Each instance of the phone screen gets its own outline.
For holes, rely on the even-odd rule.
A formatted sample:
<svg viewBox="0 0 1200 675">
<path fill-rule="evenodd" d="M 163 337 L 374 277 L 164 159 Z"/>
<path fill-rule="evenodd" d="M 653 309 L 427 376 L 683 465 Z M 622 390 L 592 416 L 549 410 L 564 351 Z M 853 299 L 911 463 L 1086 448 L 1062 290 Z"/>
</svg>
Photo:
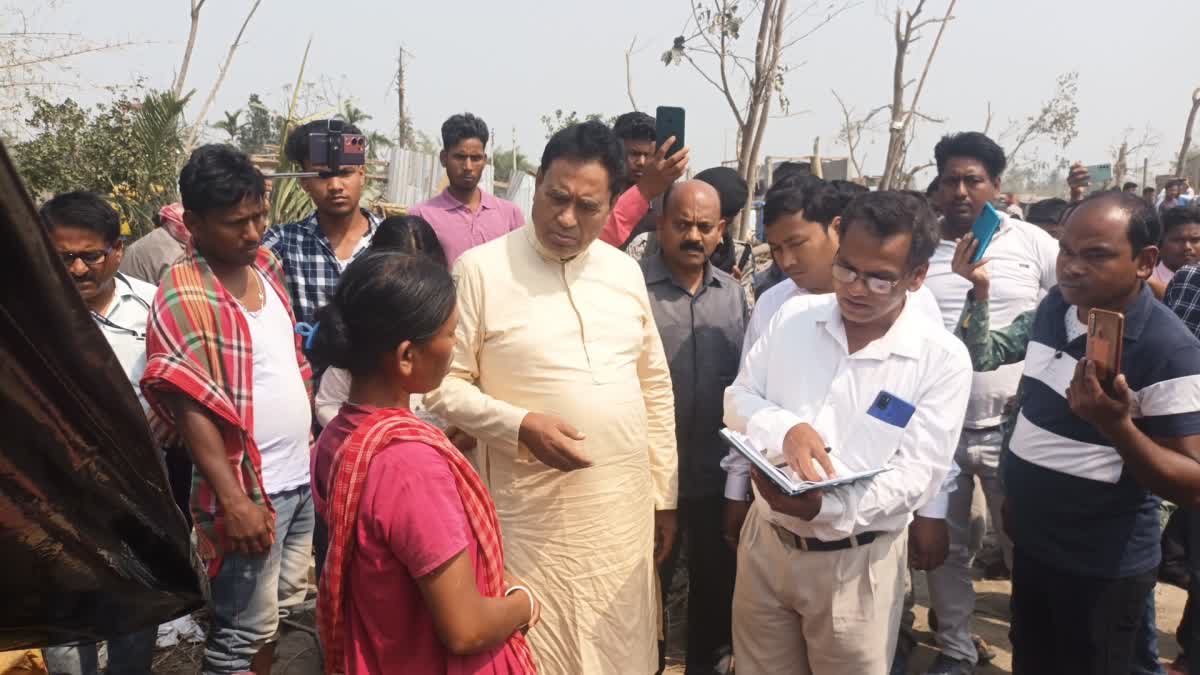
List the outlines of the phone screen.
<svg viewBox="0 0 1200 675">
<path fill-rule="evenodd" d="M 679 107 L 659 106 L 656 110 L 656 136 L 657 144 L 660 148 L 669 138 L 674 137 L 675 141 L 668 150 L 667 156 L 670 156 L 685 146 L 685 112 L 683 108 Z"/>
</svg>

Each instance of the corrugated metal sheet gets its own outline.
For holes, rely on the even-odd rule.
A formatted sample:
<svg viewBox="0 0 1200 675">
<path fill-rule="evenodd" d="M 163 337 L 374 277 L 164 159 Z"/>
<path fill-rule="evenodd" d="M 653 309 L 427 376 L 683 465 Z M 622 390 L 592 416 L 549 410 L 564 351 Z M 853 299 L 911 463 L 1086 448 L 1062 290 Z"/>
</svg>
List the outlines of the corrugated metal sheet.
<svg viewBox="0 0 1200 675">
<path fill-rule="evenodd" d="M 535 187 L 535 177 L 529 174 L 522 171 L 515 174 L 511 180 L 506 194 L 501 196 L 516 204 L 524 215 L 526 224 L 532 222 L 532 206 Z"/>
<path fill-rule="evenodd" d="M 425 200 L 437 194 L 445 185 L 445 172 L 436 154 L 398 148 L 393 148 L 391 154 L 387 175 L 387 187 L 384 193 L 386 202 L 409 206 Z M 487 192 L 493 192 L 494 178 L 493 167 L 489 164 L 484 170 L 479 186 Z"/>
</svg>

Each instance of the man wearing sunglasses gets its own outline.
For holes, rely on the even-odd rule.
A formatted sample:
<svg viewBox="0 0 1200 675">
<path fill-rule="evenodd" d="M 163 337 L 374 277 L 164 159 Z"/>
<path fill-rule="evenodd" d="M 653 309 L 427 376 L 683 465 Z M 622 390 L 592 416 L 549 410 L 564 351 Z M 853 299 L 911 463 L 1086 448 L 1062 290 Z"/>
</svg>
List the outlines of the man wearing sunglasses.
<svg viewBox="0 0 1200 675">
<path fill-rule="evenodd" d="M 61 258 L 93 318 L 110 345 L 145 411 L 147 405 L 137 385 L 146 366 L 145 333 L 149 309 L 157 288 L 142 281 L 124 276 L 118 272 L 124 250 L 121 238 L 119 216 L 112 207 L 96 194 L 84 192 L 71 192 L 57 195 L 42 206 L 40 216 Z M 109 666 L 107 672 L 114 675 L 149 675 L 157 630 L 151 628 L 108 640 Z M 44 650 L 46 662 L 52 673 L 67 673 L 71 675 L 91 675 L 99 672 L 96 645 L 86 645 L 77 647 L 52 647 Z"/>
<path fill-rule="evenodd" d="M 882 468 L 887 470 L 868 480 L 788 497 L 756 471 L 751 473 L 756 498 L 740 534 L 733 611 L 734 650 L 739 675 L 766 673 L 885 673 L 891 664 L 903 603 L 908 538 L 904 534 L 914 512 L 935 498 L 951 466 L 971 388 L 971 365 L 965 346 L 912 302 L 908 294 L 921 288 L 939 238 L 935 216 L 925 199 L 913 193 L 871 192 L 853 199 L 838 223 L 839 246 L 832 265 L 832 294 L 794 297 L 783 306 L 745 356 L 738 377 L 725 393 L 725 424 L 744 434 L 775 463 L 781 456 L 801 479 L 813 480 Z"/>
</svg>

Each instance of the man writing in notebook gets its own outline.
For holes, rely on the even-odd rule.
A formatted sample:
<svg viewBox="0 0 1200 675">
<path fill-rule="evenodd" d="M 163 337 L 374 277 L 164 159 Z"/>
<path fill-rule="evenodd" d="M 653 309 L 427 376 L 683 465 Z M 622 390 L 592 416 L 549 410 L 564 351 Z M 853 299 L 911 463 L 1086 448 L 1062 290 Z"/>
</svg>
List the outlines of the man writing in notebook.
<svg viewBox="0 0 1200 675">
<path fill-rule="evenodd" d="M 882 468 L 889 469 L 872 479 L 788 498 L 755 472 L 755 500 L 740 537 L 734 605 L 734 643 L 738 673 L 883 673 L 889 669 L 902 607 L 907 538 L 902 536 L 913 512 L 935 496 L 950 466 L 970 392 L 971 368 L 965 347 L 939 325 L 924 318 L 906 296 L 920 288 L 938 238 L 934 213 L 920 196 L 892 191 L 860 195 L 847 208 L 838 227 L 840 246 L 833 265 L 833 294 L 794 299 L 781 309 L 745 357 L 738 377 L 726 393 L 725 423 L 774 458 L 781 454 L 802 479 Z"/>
</svg>

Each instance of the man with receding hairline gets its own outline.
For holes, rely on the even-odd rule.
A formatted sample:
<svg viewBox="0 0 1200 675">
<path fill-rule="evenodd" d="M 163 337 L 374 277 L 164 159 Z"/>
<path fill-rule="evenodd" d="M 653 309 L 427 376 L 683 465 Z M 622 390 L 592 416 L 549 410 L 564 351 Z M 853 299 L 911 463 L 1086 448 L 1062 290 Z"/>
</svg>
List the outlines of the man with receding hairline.
<svg viewBox="0 0 1200 675">
<path fill-rule="evenodd" d="M 698 179 L 675 184 L 666 194 L 663 212 L 657 221 L 658 252 L 641 260 L 649 299 L 670 368 L 675 404 L 675 426 L 679 460 L 678 532 L 686 531 L 688 582 L 687 673 L 713 673 L 723 651 L 731 642 L 731 611 L 736 560 L 734 552 L 722 539 L 723 488 L 726 476 L 719 463 L 726 452 L 718 434 L 721 424 L 724 391 L 736 374 L 748 313 L 746 295 L 734 277 L 716 268 L 708 259 L 721 242 L 727 224 L 721 215 L 720 196 L 714 187 Z M 670 556 L 660 569 L 663 589 L 670 589 L 676 566 L 676 555 Z M 660 647 L 660 668 L 665 650 Z"/>
</svg>

